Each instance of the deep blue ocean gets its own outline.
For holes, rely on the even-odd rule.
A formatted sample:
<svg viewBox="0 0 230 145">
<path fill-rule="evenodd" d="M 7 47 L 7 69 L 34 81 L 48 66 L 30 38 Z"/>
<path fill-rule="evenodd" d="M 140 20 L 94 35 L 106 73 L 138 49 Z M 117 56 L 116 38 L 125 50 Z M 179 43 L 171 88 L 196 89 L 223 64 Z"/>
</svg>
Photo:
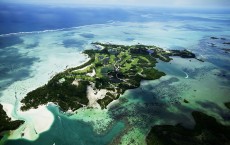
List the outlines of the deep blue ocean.
<svg viewBox="0 0 230 145">
<path fill-rule="evenodd" d="M 205 59 L 205 64 L 196 60 L 186 61 L 177 58 L 171 63 L 165 64 L 161 62 L 157 65 L 160 70 L 166 72 L 167 76 L 164 79 L 146 82 L 142 83 L 142 88 L 131 90 L 122 95 L 118 104 L 108 110 L 108 116 L 114 119 L 109 129 L 102 134 L 96 134 L 93 130 L 93 123 L 86 122 L 64 114 L 55 106 L 48 106 L 48 110 L 54 115 L 54 121 L 49 130 L 41 133 L 38 139 L 34 141 L 29 141 L 23 138 L 6 141 L 10 145 L 19 144 L 52 145 L 56 142 L 56 145 L 91 144 L 96 145 L 109 144 L 113 140 L 115 144 L 123 135 L 133 131 L 128 129 L 134 128 L 134 133 L 129 134 L 131 137 L 135 134 L 135 129 L 141 130 L 140 134 L 145 135 L 152 124 L 162 122 L 173 123 L 181 120 L 186 124 L 187 122 L 191 123 L 190 112 L 194 109 L 204 110 L 208 112 L 216 112 L 226 118 L 230 118 L 224 107 L 223 102 L 229 101 L 230 79 L 229 53 L 223 51 L 221 48 L 229 48 L 228 44 L 223 43 L 230 43 L 230 9 L 195 9 L 124 7 L 72 6 L 33 5 L 27 4 L 13 4 L 0 2 L 0 103 L 9 103 L 14 104 L 17 89 L 23 92 L 24 87 L 31 85 L 26 80 L 35 77 L 34 71 L 41 68 L 46 74 L 52 71 L 44 68 L 55 64 L 55 62 L 66 66 L 65 62 L 66 58 L 75 61 L 73 53 L 79 53 L 90 46 L 91 42 L 97 41 L 108 42 L 115 42 L 127 44 L 136 44 L 140 42 L 146 44 L 156 45 L 168 49 L 189 49 L 193 52 L 200 58 Z M 192 106 L 170 104 L 169 101 L 177 101 L 177 99 L 183 102 L 184 97 L 196 105 Z M 208 108 L 205 104 L 207 100 L 221 108 L 213 111 L 213 107 Z M 210 39 L 211 35 L 219 38 L 217 39 Z M 185 73 L 189 76 L 189 78 L 185 78 Z M 30 32 L 22 35 L 21 32 Z M 87 25 L 89 26 L 82 28 L 79 27 Z M 105 24 L 99 26 L 93 24 Z M 47 30 L 59 30 L 57 31 L 45 31 Z M 45 63 L 45 67 L 40 66 Z M 36 33 L 41 31 L 45 33 Z M 171 111 L 172 108 L 177 111 Z"/>
<path fill-rule="evenodd" d="M 16 4 L 6 4 L 0 2 L 0 34 L 4 34 L 21 32 L 25 32 L 38 31 L 59 29 L 66 28 L 75 27 L 94 24 L 102 24 L 114 21 L 129 22 L 137 22 L 160 21 L 166 21 L 166 22 L 171 20 L 180 21 L 188 20 L 193 21 L 208 21 L 206 22 L 218 21 L 208 18 L 203 18 L 195 16 L 177 16 L 171 14 L 184 14 L 189 13 L 206 14 L 216 14 L 229 13 L 230 10 L 215 9 L 207 10 L 199 9 L 193 10 L 195 9 L 159 8 L 151 8 L 117 7 L 100 7 L 72 6 L 52 6 L 42 5 Z M 221 21 L 224 23 L 230 22 L 230 20 L 218 20 L 220 23 Z M 155 17 L 149 17 L 149 15 L 153 15 Z"/>
<path fill-rule="evenodd" d="M 169 23 L 173 21 L 181 22 L 186 21 L 191 21 L 191 23 L 201 22 L 208 23 L 215 23 L 219 25 L 209 28 L 188 24 L 176 29 L 184 29 L 192 31 L 211 31 L 209 32 L 217 31 L 219 26 L 220 27 L 228 26 L 230 23 L 230 19 L 213 19 L 209 17 L 202 17 L 198 15 L 213 14 L 229 14 L 230 10 L 223 10 L 219 9 L 211 10 L 192 9 L 160 8 L 144 8 L 124 7 L 126 8 L 118 7 L 103 7 L 69 6 L 36 5 L 22 4 L 18 4 L 0 3 L 0 35 L 3 37 L 0 37 L 0 79 L 5 81 L 0 83 L 0 91 L 15 81 L 28 77 L 29 75 L 28 69 L 37 58 L 31 58 L 25 57 L 18 53 L 16 49 L 11 49 L 7 48 L 24 42 L 16 35 L 5 36 L 4 34 L 23 32 L 29 32 L 60 29 L 65 28 L 69 28 L 82 26 L 96 24 L 103 24 L 115 22 L 162 22 Z M 36 47 L 39 43 L 35 43 L 27 47 Z M 72 41 L 67 41 L 65 45 L 72 45 Z M 173 27 L 168 24 L 168 28 Z M 13 68 L 18 71 L 12 71 Z"/>
</svg>

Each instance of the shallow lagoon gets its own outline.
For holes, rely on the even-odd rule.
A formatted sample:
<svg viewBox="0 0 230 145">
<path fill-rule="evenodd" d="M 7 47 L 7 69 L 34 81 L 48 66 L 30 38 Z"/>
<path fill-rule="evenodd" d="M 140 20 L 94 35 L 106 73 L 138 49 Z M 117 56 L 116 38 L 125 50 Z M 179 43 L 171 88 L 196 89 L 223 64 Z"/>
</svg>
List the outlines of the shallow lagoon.
<svg viewBox="0 0 230 145">
<path fill-rule="evenodd" d="M 92 125 L 83 121 L 74 119 L 70 119 L 69 116 L 63 114 L 59 112 L 59 109 L 54 105 L 49 104 L 48 108 L 47 106 L 48 110 L 52 112 L 54 116 L 54 121 L 50 129 L 45 132 L 41 134 L 40 134 L 38 139 L 34 141 L 19 140 L 15 141 L 10 141 L 5 144 L 10 145 L 14 145 L 20 144 L 27 145 L 41 145 L 39 144 L 53 145 L 55 142 L 55 145 L 72 144 L 86 144 L 105 145 L 110 143 L 124 128 L 124 123 L 122 122 L 117 122 L 109 127 L 108 130 L 100 134 L 97 134 L 93 129 Z"/>
<path fill-rule="evenodd" d="M 57 73 L 67 68 L 82 64 L 87 58 L 85 55 L 81 54 L 81 50 L 94 48 L 89 44 L 96 41 L 130 45 L 139 43 L 159 46 L 168 49 L 188 49 L 196 54 L 200 58 L 204 59 L 205 63 L 195 60 L 176 58 L 170 63 L 159 62 L 156 67 L 160 70 L 165 72 L 168 75 L 156 81 L 143 81 L 140 88 L 126 91 L 117 102 L 110 106 L 108 110 L 98 110 L 80 109 L 76 115 L 65 115 L 59 112 L 57 107 L 49 104 L 48 109 L 54 116 L 54 122 L 50 125 L 50 129 L 40 134 L 38 139 L 32 142 L 21 140 L 10 141 L 6 144 L 51 144 L 71 144 L 75 143 L 80 144 L 126 144 L 130 142 L 144 144 L 146 135 L 152 125 L 159 124 L 174 124 L 181 123 L 188 127 L 193 127 L 193 121 L 190 112 L 194 110 L 198 110 L 214 116 L 223 123 L 230 124 L 229 119 L 228 110 L 222 103 L 229 101 L 230 87 L 229 79 L 230 73 L 228 64 L 230 64 L 229 54 L 224 53 L 220 48 L 230 46 L 221 44 L 230 40 L 229 15 L 225 14 L 216 14 L 214 18 L 212 14 L 206 14 L 204 18 L 197 13 L 187 14 L 186 20 L 177 13 L 172 13 L 170 17 L 163 20 L 147 11 L 141 12 L 146 15 L 139 16 L 149 20 L 146 22 L 115 22 L 104 24 L 94 24 L 92 25 L 47 32 L 37 32 L 25 34 L 13 34 L 14 42 L 7 34 L 0 37 L 10 41 L 3 41 L 8 44 L 1 45 L 1 58 L 8 57 L 14 57 L 15 61 L 10 62 L 6 60 L 2 59 L 1 71 L 8 75 L 1 76 L 1 102 L 13 105 L 23 97 L 28 92 L 46 83 L 48 79 Z M 220 40 L 215 41 L 209 38 L 212 36 L 227 39 L 222 41 Z M 14 111 L 10 114 L 15 118 L 21 118 Z M 99 122 L 104 125 L 101 127 L 103 135 L 97 134 L 100 130 Z M 15 131 L 11 136 L 20 136 L 20 131 Z M 210 43 L 215 43 L 216 47 L 211 47 Z M 25 75 L 21 75 L 20 71 L 25 71 Z M 184 103 L 185 98 L 190 103 Z M 21 62 L 19 66 L 17 62 Z M 15 53 L 8 53 L 10 51 Z"/>
</svg>

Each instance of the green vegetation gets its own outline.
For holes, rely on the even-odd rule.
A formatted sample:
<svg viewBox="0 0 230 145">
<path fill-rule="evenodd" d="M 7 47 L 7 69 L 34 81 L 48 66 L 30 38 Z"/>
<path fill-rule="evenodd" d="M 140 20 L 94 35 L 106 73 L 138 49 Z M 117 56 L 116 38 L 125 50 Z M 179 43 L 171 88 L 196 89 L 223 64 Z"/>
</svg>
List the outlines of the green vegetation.
<svg viewBox="0 0 230 145">
<path fill-rule="evenodd" d="M 22 101 L 22 103 L 24 103 L 28 104 L 21 107 L 22 110 L 27 110 L 31 108 L 32 107 L 36 108 L 41 104 L 47 104 L 48 102 L 52 102 L 57 103 L 60 107 L 62 109 L 66 112 L 69 108 L 70 109 L 74 110 L 83 106 L 80 104 L 87 104 L 88 102 L 86 95 L 87 85 L 89 85 L 89 82 L 85 81 L 79 81 L 77 86 L 71 84 L 73 80 L 69 79 L 66 79 L 64 83 L 59 83 L 54 77 L 52 80 L 48 82 L 48 84 L 37 89 L 27 94 L 27 98 L 26 96 Z"/>
<path fill-rule="evenodd" d="M 184 103 L 189 103 L 189 101 L 185 99 L 184 98 Z"/>
<path fill-rule="evenodd" d="M 0 103 L 0 140 L 2 137 L 3 132 L 11 130 L 15 130 L 16 129 L 21 125 L 25 122 L 20 120 L 11 121 L 11 120 L 7 115 L 5 111 L 4 112 L 3 107 Z"/>
<path fill-rule="evenodd" d="M 99 100 L 98 101 L 102 108 L 107 108 L 106 107 L 112 100 L 116 99 L 123 93 L 128 89 L 139 88 L 141 80 L 152 80 L 157 79 L 166 74 L 157 70 L 153 68 L 157 62 L 157 58 L 163 61 L 167 62 L 171 60 L 170 56 L 180 56 L 184 58 L 193 58 L 196 56 L 194 54 L 186 50 L 177 50 L 165 51 L 161 48 L 155 46 L 135 45 L 129 46 L 110 44 L 97 43 L 92 43 L 96 48 L 103 47 L 103 49 L 90 50 L 86 50 L 83 52 L 90 57 L 90 60 L 84 64 L 80 66 L 73 68 L 67 70 L 54 76 L 47 84 L 33 91 L 28 93 L 27 96 L 21 102 L 25 104 L 20 108 L 23 110 L 27 110 L 31 108 L 35 108 L 42 104 L 46 104 L 49 102 L 53 102 L 59 105 L 63 111 L 67 111 L 68 109 L 75 110 L 83 106 L 88 104 L 87 93 L 87 86 L 91 85 L 94 90 L 106 89 L 108 91 L 104 98 Z"/>
<path fill-rule="evenodd" d="M 183 58 L 195 58 L 195 54 L 194 54 L 187 50 L 181 50 L 183 51 L 179 50 L 172 50 L 170 51 L 171 53 L 170 57 L 171 56 L 179 56 Z"/>
<path fill-rule="evenodd" d="M 194 128 L 192 129 L 188 129 L 184 127 L 179 124 L 175 126 L 169 125 L 159 125 L 152 127 L 152 128 L 146 139 L 147 144 L 150 145 L 215 145 L 219 144 L 224 145 L 230 144 L 230 126 L 226 126 L 221 124 L 216 121 L 216 119 L 203 113 L 197 111 L 193 111 L 192 115 L 196 123 Z"/>
<path fill-rule="evenodd" d="M 227 102 L 223 104 L 226 106 L 229 110 L 230 108 L 230 102 Z"/>
</svg>

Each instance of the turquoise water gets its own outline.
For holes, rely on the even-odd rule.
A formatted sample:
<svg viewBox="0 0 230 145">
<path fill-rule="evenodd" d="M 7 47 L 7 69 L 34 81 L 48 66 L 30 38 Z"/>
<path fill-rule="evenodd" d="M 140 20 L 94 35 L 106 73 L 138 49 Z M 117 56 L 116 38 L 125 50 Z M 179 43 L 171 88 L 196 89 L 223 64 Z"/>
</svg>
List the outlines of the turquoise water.
<svg viewBox="0 0 230 145">
<path fill-rule="evenodd" d="M 124 129 L 125 125 L 124 123 L 120 121 L 115 123 L 108 128 L 105 132 L 101 134 L 97 134 L 97 133 L 93 131 L 93 128 L 91 124 L 78 120 L 73 119 L 69 119 L 69 117 L 60 113 L 58 108 L 57 107 L 53 105 L 49 105 L 48 108 L 53 114 L 55 118 L 55 119 L 51 127 L 51 129 L 39 135 L 39 138 L 35 141 L 18 140 L 14 141 L 9 141 L 5 144 L 10 145 L 19 145 L 17 144 L 26 145 L 42 145 L 40 144 L 49 145 L 53 145 L 55 142 L 55 145 L 72 145 L 76 144 L 83 145 L 104 145 L 108 144 L 113 141 L 112 140 L 116 138 L 120 132 Z"/>
<path fill-rule="evenodd" d="M 46 83 L 49 78 L 59 72 L 64 70 L 66 66 L 71 67 L 81 64 L 87 59 L 81 54 L 81 50 L 95 48 L 89 43 L 97 41 L 131 45 L 139 43 L 158 46 L 168 49 L 188 49 L 206 62 L 201 62 L 194 59 L 182 59 L 175 56 L 170 63 L 160 62 L 156 65 L 156 68 L 166 73 L 166 76 L 154 81 L 143 81 L 140 88 L 126 91 L 118 100 L 116 104 L 112 105 L 107 111 L 93 111 L 88 114 L 81 110 L 74 115 L 70 116 L 60 113 L 57 107 L 49 104 L 48 109 L 54 116 L 54 122 L 50 125 L 50 129 L 40 134 L 38 139 L 34 141 L 30 141 L 23 139 L 10 140 L 5 144 L 10 145 L 28 145 L 32 144 L 39 145 L 55 145 L 96 144 L 127 144 L 131 142 L 134 144 L 145 144 L 145 136 L 151 126 L 158 124 L 175 124 L 180 123 L 188 127 L 192 127 L 194 122 L 191 116 L 192 111 L 197 110 L 216 117 L 221 123 L 230 124 L 229 110 L 222 104 L 230 100 L 230 61 L 229 53 L 225 53 L 221 48 L 230 48 L 222 43 L 230 41 L 229 14 L 217 12 L 214 16 L 215 12 L 202 14 L 195 12 L 182 15 L 178 12 L 166 13 L 163 11 L 154 15 L 153 11 L 149 9 L 128 14 L 129 20 L 125 21 L 123 20 L 115 22 L 97 25 L 96 24 L 74 28 L 58 30 L 35 32 L 20 34 L 1 35 L 1 43 L 0 56 L 1 63 L 0 67 L 1 103 L 15 104 L 15 93 L 19 101 L 28 92 Z M 97 127 L 104 130 L 99 135 L 95 130 L 96 123 L 107 124 L 107 119 L 112 121 L 107 126 Z M 210 39 L 211 35 L 220 38 L 216 40 Z M 15 118 L 22 118 L 15 112 Z M 184 98 L 190 103 L 184 103 Z M 211 43 L 215 43 L 215 47 L 212 47 Z M 141 17 L 137 20 L 132 18 Z M 106 119 L 102 117 L 106 114 Z"/>
</svg>

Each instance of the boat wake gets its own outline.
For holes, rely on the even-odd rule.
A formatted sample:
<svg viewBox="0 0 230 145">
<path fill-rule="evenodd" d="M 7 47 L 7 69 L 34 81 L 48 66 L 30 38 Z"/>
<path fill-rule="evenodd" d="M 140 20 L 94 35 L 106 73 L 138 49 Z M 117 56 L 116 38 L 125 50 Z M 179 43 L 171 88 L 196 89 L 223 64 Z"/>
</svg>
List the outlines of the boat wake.
<svg viewBox="0 0 230 145">
<path fill-rule="evenodd" d="M 185 78 L 187 78 L 185 79 L 189 78 L 189 75 L 185 72 L 184 72 L 186 76 Z"/>
</svg>

